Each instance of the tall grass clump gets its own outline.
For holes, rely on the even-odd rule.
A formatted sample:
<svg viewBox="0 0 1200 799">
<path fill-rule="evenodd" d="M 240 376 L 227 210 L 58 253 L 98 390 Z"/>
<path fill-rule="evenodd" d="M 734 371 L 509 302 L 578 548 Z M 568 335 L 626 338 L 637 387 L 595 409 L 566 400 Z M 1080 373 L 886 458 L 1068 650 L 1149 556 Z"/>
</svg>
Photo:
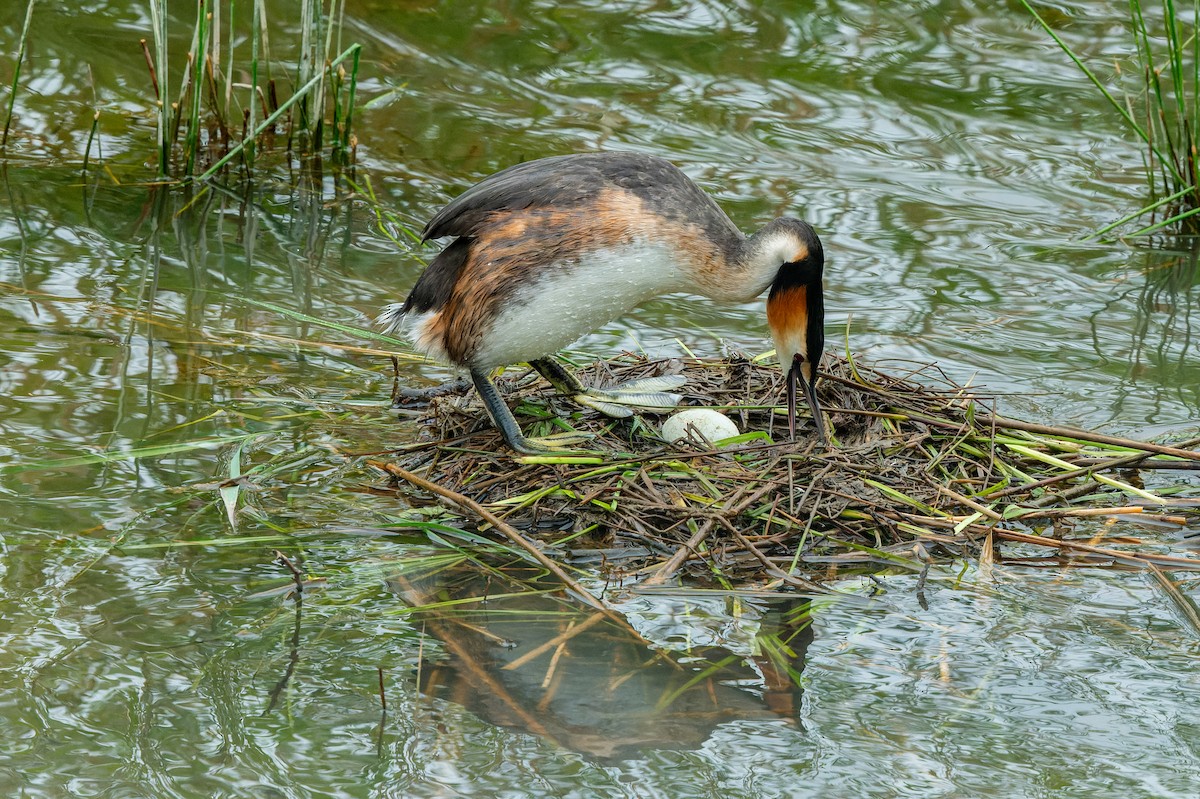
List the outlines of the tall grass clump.
<svg viewBox="0 0 1200 799">
<path fill-rule="evenodd" d="M 171 20 L 167 16 L 167 0 L 149 0 L 153 44 L 142 43 L 157 107 L 156 146 L 160 178 L 209 177 L 235 163 L 249 175 L 261 153 L 283 142 L 289 155 L 305 160 L 329 156 L 337 165 L 352 162 L 356 143 L 352 125 L 360 46 L 353 43 L 340 52 L 344 0 L 300 0 L 300 42 L 289 81 L 293 87 L 287 99 L 281 99 L 281 81 L 273 75 L 268 16 L 264 0 L 251 0 L 248 7 L 233 0 L 196 0 L 190 45 L 181 66 L 170 51 Z M 249 82 L 235 82 L 234 75 L 248 76 Z"/>
<path fill-rule="evenodd" d="M 1139 219 L 1142 225 L 1128 236 L 1136 236 L 1159 232 L 1188 235 L 1200 234 L 1200 187 L 1197 180 L 1198 136 L 1200 132 L 1200 41 L 1195 34 L 1200 27 L 1200 0 L 1193 0 L 1191 8 L 1183 12 L 1173 0 L 1163 0 L 1161 9 L 1150 9 L 1139 0 L 1129 1 L 1129 34 L 1135 61 L 1133 85 L 1118 98 L 1033 8 L 1028 0 L 1020 2 L 1089 79 L 1134 134 L 1145 144 L 1146 179 L 1152 202 L 1095 233 L 1097 237 Z"/>
</svg>

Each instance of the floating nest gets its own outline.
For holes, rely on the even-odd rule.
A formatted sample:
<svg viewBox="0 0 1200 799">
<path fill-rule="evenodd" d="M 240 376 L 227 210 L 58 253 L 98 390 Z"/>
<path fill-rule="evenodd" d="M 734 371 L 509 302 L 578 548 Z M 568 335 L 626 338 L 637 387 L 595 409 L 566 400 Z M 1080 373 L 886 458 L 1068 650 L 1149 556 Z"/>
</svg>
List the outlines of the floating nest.
<svg viewBox="0 0 1200 799">
<path fill-rule="evenodd" d="M 628 355 L 579 370 L 584 384 L 603 386 L 665 374 L 685 374 L 684 405 L 718 408 L 747 433 L 720 447 L 698 438 L 670 445 L 659 437 L 660 416 L 615 421 L 559 396 L 532 371 L 509 369 L 497 383 L 530 436 L 570 430 L 590 434 L 595 457 L 525 458 L 514 456 L 494 430 L 476 394 L 464 383 L 434 396 L 399 397 L 401 413 L 418 421 L 420 441 L 372 464 L 389 473 L 424 522 L 435 505 L 481 529 L 504 534 L 541 558 L 562 566 L 584 566 L 608 579 L 661 583 L 677 575 L 707 584 L 766 587 L 803 586 L 884 566 L 922 570 L 939 558 L 1011 556 L 1032 563 L 1197 567 L 1200 560 L 1169 552 L 1104 525 L 1088 525 L 1086 538 L 1074 538 L 1077 519 L 1098 516 L 1181 526 L 1193 521 L 1200 492 L 1194 480 L 1149 491 L 1138 476 L 1143 469 L 1200 469 L 1199 440 L 1167 446 L 1006 419 L 996 413 L 995 399 L 954 384 L 932 365 L 893 374 L 827 355 L 819 390 L 835 444 L 820 446 L 809 422 L 790 441 L 781 407 L 784 384 L 779 366 L 749 358 L 651 360 Z M 999 550 L 1003 541 L 1025 545 Z"/>
</svg>

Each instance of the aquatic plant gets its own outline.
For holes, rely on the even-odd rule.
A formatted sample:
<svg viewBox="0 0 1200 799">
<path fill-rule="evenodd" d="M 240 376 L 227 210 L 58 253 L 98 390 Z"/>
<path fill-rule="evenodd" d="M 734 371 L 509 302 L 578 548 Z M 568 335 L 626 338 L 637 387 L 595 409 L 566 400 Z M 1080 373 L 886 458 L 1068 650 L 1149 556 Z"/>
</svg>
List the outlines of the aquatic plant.
<svg viewBox="0 0 1200 799">
<path fill-rule="evenodd" d="M 1190 234 L 1200 232 L 1195 216 L 1200 213 L 1200 186 L 1197 182 L 1197 137 L 1200 133 L 1200 40 L 1194 33 L 1200 26 L 1200 0 L 1194 0 L 1190 14 L 1192 34 L 1186 34 L 1183 16 L 1173 0 L 1163 0 L 1161 14 L 1149 19 L 1141 0 L 1129 0 L 1130 35 L 1136 62 L 1137 88 L 1119 99 L 1052 28 L 1027 0 L 1020 2 L 1088 78 L 1134 134 L 1145 144 L 1146 177 L 1153 202 L 1095 232 L 1092 237 L 1100 237 L 1148 215 L 1142 226 L 1126 236 L 1133 237 L 1159 232 Z"/>
<path fill-rule="evenodd" d="M 253 0 L 250 16 L 239 20 L 235 0 L 198 0 L 186 63 L 178 78 L 178 90 L 173 92 L 166 0 L 150 0 L 152 45 L 141 40 L 157 104 L 157 158 L 160 177 L 191 176 L 209 177 L 239 158 L 249 174 L 262 148 L 283 137 L 287 152 L 301 159 L 320 157 L 327 142 L 329 157 L 337 164 L 352 162 L 356 143 L 352 128 L 360 45 L 352 44 L 334 57 L 334 45 L 340 46 L 344 0 L 330 0 L 326 9 L 322 0 L 303 0 L 300 18 L 301 39 L 294 67 L 295 89 L 289 98 L 280 102 L 280 84 L 272 75 L 268 18 L 263 0 Z M 239 63 L 239 32 L 247 34 L 250 60 Z M 236 71 L 250 75 L 248 84 L 233 82 Z"/>
<path fill-rule="evenodd" d="M 36 0 L 28 0 L 25 16 L 19 40 L 17 56 L 15 62 L 3 132 L 0 136 L 0 151 L 7 149 L 7 143 L 13 115 L 16 95 L 18 90 L 22 63 L 24 59 L 30 23 L 34 6 Z"/>
</svg>

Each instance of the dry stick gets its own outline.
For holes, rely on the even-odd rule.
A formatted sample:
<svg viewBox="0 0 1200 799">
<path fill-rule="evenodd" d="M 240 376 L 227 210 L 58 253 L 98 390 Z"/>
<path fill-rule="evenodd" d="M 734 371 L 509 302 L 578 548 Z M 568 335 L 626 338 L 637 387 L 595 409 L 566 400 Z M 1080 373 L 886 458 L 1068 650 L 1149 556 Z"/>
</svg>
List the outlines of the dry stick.
<svg viewBox="0 0 1200 799">
<path fill-rule="evenodd" d="M 1003 521 L 1003 516 L 992 509 L 954 491 L 931 480 L 928 482 L 941 493 L 985 516 L 996 521 Z"/>
<path fill-rule="evenodd" d="M 1176 582 L 1172 580 L 1160 567 L 1153 563 L 1147 563 L 1148 568 L 1156 580 L 1176 605 L 1192 627 L 1194 633 L 1200 634 L 1200 611 L 1193 600 L 1179 588 Z"/>
<path fill-rule="evenodd" d="M 1128 553 L 1060 539 L 1054 539 L 1017 532 L 998 527 L 971 524 L 964 530 L 983 536 L 991 535 L 1006 540 L 1018 543 L 1026 543 L 1054 549 L 1075 549 L 1095 554 L 1127 564 L 1141 567 L 1151 564 L 1160 564 L 1169 568 L 1200 569 L 1200 559 L 1141 553 Z M 931 526 L 950 527 L 959 520 L 937 518 L 903 514 L 913 521 Z M 960 534 L 956 539 L 944 539 L 934 534 L 923 536 L 942 543 L 967 543 Z M 841 560 L 852 561 L 861 556 L 837 556 Z M 888 552 L 895 547 L 885 548 Z"/>
<path fill-rule="evenodd" d="M 275 560 L 288 568 L 292 575 L 296 590 L 296 601 L 298 605 L 302 601 L 304 584 L 303 574 L 285 554 L 277 548 L 274 552 Z"/>
<path fill-rule="evenodd" d="M 444 497 L 450 500 L 460 507 L 472 512 L 506 536 L 511 541 L 529 554 L 587 604 L 606 613 L 611 612 L 559 566 L 519 532 L 472 499 L 450 489 L 420 477 L 394 464 L 371 460 L 367 463 L 389 474 L 403 479 L 413 485 Z"/>
<path fill-rule="evenodd" d="M 687 559 L 697 554 L 696 551 L 702 541 L 706 538 L 716 522 L 716 516 L 707 519 L 687 541 L 683 543 L 668 560 L 644 581 L 643 585 L 660 585 L 670 578 Z"/>
<path fill-rule="evenodd" d="M 1117 437 L 1071 428 L 1044 425 L 1009 419 L 997 416 L 985 415 L 976 417 L 979 421 L 991 420 L 999 427 L 1043 434 L 1063 438 L 1067 438 L 1111 445 L 1181 458 L 1188 460 L 1200 460 L 1200 451 L 1189 450 Z"/>
<path fill-rule="evenodd" d="M 1172 556 L 1122 552 L 1118 550 L 1097 547 L 1076 542 L 1049 538 L 996 528 L 992 528 L 997 536 L 1008 541 L 1062 549 L 1071 549 L 1096 554 L 1121 562 L 1136 564 L 1142 566 L 1152 563 L 1177 568 L 1200 569 L 1200 559 Z"/>
<path fill-rule="evenodd" d="M 764 566 L 768 573 L 784 582 L 793 586 L 824 595 L 830 593 L 827 589 L 812 581 L 791 574 L 778 567 L 773 563 L 750 541 L 732 524 L 725 520 L 721 520 L 744 548 L 748 551 Z"/>
<path fill-rule="evenodd" d="M 139 40 L 149 71 L 156 99 L 159 103 L 163 101 L 161 95 L 155 67 L 146 39 L 143 38 Z"/>
<path fill-rule="evenodd" d="M 1139 454 L 1140 455 L 1126 457 L 1141 459 L 1136 463 L 1138 470 L 1181 470 L 1192 471 L 1200 469 L 1200 462 L 1188 461 L 1169 461 L 1156 459 L 1152 456 Z M 1125 458 L 1115 458 L 1090 457 L 1086 458 L 1074 458 L 1070 460 L 1072 464 L 1098 471 L 1125 465 Z"/>
<path fill-rule="evenodd" d="M 670 579 L 685 561 L 695 553 L 697 547 L 708 535 L 719 517 L 715 516 L 708 518 L 692 537 L 688 539 L 660 569 L 644 581 L 645 586 L 659 585 Z M 749 484 L 739 489 L 725 504 L 721 516 L 733 517 L 755 502 L 775 486 L 769 484 L 761 487 L 745 499 L 740 498 L 754 486 Z"/>
<path fill-rule="evenodd" d="M 1057 503 L 1067 503 L 1075 499 L 1095 492 L 1101 488 L 1093 482 L 1083 482 L 1058 492 L 1049 492 L 1037 499 L 1028 502 L 1024 505 L 1031 508 L 1044 508 Z"/>
<path fill-rule="evenodd" d="M 1139 505 L 1132 506 L 1076 508 L 1049 508 L 1032 512 L 1022 513 L 1019 519 L 1077 517 L 1096 516 L 1147 515 L 1145 506 Z M 1155 518 L 1168 521 L 1182 525 L 1187 523 L 1186 517 L 1155 514 Z"/>
</svg>

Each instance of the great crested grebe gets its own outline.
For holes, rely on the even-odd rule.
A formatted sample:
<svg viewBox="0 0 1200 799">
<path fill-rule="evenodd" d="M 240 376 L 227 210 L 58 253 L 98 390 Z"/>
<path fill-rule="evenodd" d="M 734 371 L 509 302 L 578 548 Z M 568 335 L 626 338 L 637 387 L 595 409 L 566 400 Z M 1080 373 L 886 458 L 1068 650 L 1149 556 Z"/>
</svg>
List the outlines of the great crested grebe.
<svg viewBox="0 0 1200 799">
<path fill-rule="evenodd" d="M 552 356 L 580 337 L 653 297 L 676 292 L 699 294 L 721 302 L 747 302 L 768 288 L 767 319 L 781 364 L 787 371 L 789 432 L 795 438 L 797 382 L 807 401 L 821 442 L 828 442 L 814 387 L 823 348 L 823 249 L 811 225 L 796 218 L 778 218 L 746 238 L 714 201 L 673 164 L 658 157 L 624 151 L 548 157 L 516 165 L 483 179 L 443 208 L 424 228 L 421 241 L 451 236 L 456 238 L 429 264 L 404 302 L 387 306 L 377 321 L 392 333 L 407 325 L 419 352 L 468 370 L 493 421 L 514 451 L 544 455 L 550 442 L 525 438 L 488 374 L 497 367 L 522 362 L 530 364 L 558 390 L 617 416 L 622 404 L 667 409 L 681 400 L 666 391 L 683 383 L 670 378 L 642 381 L 607 390 L 588 390 Z"/>
</svg>

